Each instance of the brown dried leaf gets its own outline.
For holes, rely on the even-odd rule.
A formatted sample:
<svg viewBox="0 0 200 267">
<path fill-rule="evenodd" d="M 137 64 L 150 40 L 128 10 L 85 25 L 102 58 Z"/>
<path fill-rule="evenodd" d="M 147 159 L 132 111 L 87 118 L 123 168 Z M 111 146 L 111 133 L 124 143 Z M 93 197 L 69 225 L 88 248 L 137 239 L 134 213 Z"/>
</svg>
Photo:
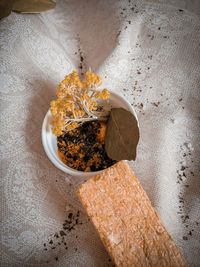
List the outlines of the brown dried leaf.
<svg viewBox="0 0 200 267">
<path fill-rule="evenodd" d="M 105 141 L 105 148 L 108 155 L 111 159 L 119 161 L 120 160 L 135 160 L 136 156 L 136 150 L 139 139 L 139 130 L 137 121 L 134 115 L 130 112 L 122 108 L 113 108 L 111 111 L 107 126 Z"/>
<path fill-rule="evenodd" d="M 50 10 L 55 8 L 56 4 L 56 3 L 50 0 L 14 0 L 13 8 L 12 10 L 17 12 L 24 13 L 39 13 Z"/>
<path fill-rule="evenodd" d="M 0 19 L 1 19 L 5 17 L 9 16 L 10 12 L 11 14 L 13 4 L 13 0 L 0 0 Z"/>
</svg>

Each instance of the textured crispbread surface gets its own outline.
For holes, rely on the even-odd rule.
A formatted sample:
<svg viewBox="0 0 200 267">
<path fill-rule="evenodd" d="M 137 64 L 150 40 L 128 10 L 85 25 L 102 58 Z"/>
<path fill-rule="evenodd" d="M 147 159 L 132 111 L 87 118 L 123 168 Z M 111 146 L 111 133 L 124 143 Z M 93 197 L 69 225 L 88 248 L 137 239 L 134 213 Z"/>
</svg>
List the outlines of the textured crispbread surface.
<svg viewBox="0 0 200 267">
<path fill-rule="evenodd" d="M 106 170 L 101 174 L 95 176 L 80 186 L 77 193 L 100 236 L 101 239 L 113 260 L 117 266 L 156 266 L 160 267 L 168 266 L 173 267 L 188 266 L 185 260 L 161 221 L 155 209 L 153 208 L 149 199 L 129 165 L 123 161 L 121 161 Z"/>
</svg>

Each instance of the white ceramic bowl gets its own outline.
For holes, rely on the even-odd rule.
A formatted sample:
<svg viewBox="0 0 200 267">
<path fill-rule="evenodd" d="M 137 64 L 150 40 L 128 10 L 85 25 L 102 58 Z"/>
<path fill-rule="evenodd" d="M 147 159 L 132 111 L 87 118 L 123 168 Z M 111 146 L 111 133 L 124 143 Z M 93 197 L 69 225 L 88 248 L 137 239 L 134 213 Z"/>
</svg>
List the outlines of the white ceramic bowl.
<svg viewBox="0 0 200 267">
<path fill-rule="evenodd" d="M 104 170 L 92 172 L 88 172 L 78 171 L 71 168 L 64 164 L 60 159 L 57 153 L 57 137 L 53 135 L 51 130 L 52 128 L 52 116 L 50 111 L 49 109 L 44 119 L 42 127 L 42 141 L 44 149 L 48 157 L 56 167 L 68 174 L 76 176 L 80 176 L 85 177 L 85 176 L 89 177 L 102 172 Z M 112 92 L 110 92 L 109 102 L 111 106 L 111 107 L 115 108 L 117 107 L 121 107 L 133 113 L 138 121 L 137 116 L 134 109 L 124 98 L 117 94 Z"/>
</svg>

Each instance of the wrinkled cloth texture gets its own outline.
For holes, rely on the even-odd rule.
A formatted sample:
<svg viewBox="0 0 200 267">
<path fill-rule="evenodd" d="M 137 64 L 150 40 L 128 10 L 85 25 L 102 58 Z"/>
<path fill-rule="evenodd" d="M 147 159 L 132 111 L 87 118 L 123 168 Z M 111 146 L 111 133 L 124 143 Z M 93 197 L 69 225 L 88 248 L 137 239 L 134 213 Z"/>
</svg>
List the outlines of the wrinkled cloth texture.
<svg viewBox="0 0 200 267">
<path fill-rule="evenodd" d="M 94 72 L 102 76 L 104 87 L 125 97 L 135 109 L 139 120 L 141 135 L 138 148 L 136 161 L 129 163 L 142 185 L 169 232 L 190 266 L 200 266 L 200 101 L 200 1 L 177 0 L 131 1 L 104 0 L 100 1 L 67 1 L 57 1 L 56 9 L 40 14 L 20 14 L 14 13 L 0 22 L 0 100 L 0 146 L 1 168 L 0 191 L 1 200 L 0 241 L 0 266 L 114 266 L 75 193 L 77 188 L 86 178 L 73 177 L 57 169 L 50 161 L 44 151 L 41 140 L 41 128 L 44 117 L 49 108 L 50 101 L 55 98 L 56 86 L 65 76 L 75 69 L 82 75 L 91 67 Z M 56 240 L 55 233 L 59 233 L 70 213 L 77 216 L 79 212 L 79 223 L 61 239 Z"/>
</svg>

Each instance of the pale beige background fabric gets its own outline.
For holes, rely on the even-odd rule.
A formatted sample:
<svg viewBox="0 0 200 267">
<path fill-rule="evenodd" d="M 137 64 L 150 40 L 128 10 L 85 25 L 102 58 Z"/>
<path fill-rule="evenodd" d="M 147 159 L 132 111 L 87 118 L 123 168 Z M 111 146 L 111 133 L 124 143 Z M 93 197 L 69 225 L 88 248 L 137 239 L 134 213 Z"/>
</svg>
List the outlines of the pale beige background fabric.
<svg viewBox="0 0 200 267">
<path fill-rule="evenodd" d="M 113 266 L 95 231 L 75 194 L 77 185 L 84 181 L 68 175 L 57 169 L 48 159 L 41 144 L 41 127 L 43 119 L 49 107 L 49 101 L 55 97 L 56 84 L 75 68 L 84 73 L 89 67 L 103 77 L 108 76 L 104 81 L 107 88 L 124 96 L 135 108 L 140 122 L 141 138 L 139 143 L 137 160 L 130 164 L 175 242 L 191 266 L 200 266 L 200 104 L 200 2 L 184 0 L 136 1 L 116 1 L 112 0 L 92 1 L 73 1 L 57 1 L 57 6 L 55 10 L 37 15 L 23 15 L 14 13 L 0 22 L 0 60 L 1 64 L 0 71 L 0 147 L 1 165 L 0 194 L 1 198 L 0 245 L 0 266 Z M 71 211 L 78 222 L 71 231 L 67 231 L 66 236 L 60 237 L 63 224 Z M 59 232 L 59 238 L 54 234 Z"/>
</svg>

